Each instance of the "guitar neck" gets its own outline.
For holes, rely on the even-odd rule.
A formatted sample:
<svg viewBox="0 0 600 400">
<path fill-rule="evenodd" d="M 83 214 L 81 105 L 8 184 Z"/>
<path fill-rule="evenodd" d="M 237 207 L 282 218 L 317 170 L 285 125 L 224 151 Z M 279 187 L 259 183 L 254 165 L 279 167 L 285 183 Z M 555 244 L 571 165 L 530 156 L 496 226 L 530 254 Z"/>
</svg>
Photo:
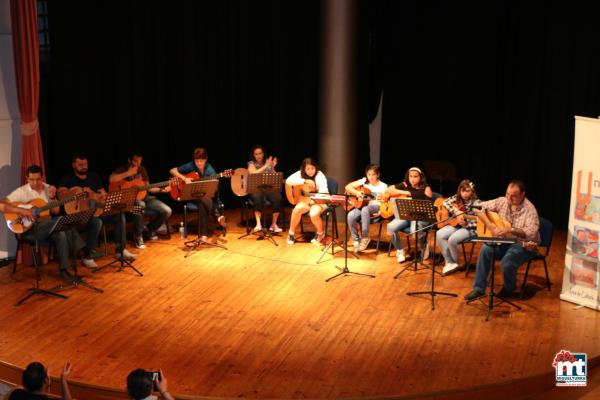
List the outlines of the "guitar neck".
<svg viewBox="0 0 600 400">
<path fill-rule="evenodd" d="M 217 179 L 218 179 L 224 176 L 224 173 L 222 172 L 215 175 L 201 177 L 198 181 L 212 180 Z"/>
<path fill-rule="evenodd" d="M 164 187 L 169 185 L 170 184 L 170 180 L 166 180 L 168 181 L 156 182 L 158 183 L 147 184 L 143 186 L 139 186 L 138 188 L 140 191 L 144 191 L 150 189 L 160 187 Z"/>
<path fill-rule="evenodd" d="M 40 213 L 44 211 L 49 210 L 53 208 L 61 206 L 65 204 L 86 196 L 76 195 L 60 200 L 61 201 L 55 200 L 49 202 L 45 205 L 36 209 L 36 213 Z"/>
</svg>

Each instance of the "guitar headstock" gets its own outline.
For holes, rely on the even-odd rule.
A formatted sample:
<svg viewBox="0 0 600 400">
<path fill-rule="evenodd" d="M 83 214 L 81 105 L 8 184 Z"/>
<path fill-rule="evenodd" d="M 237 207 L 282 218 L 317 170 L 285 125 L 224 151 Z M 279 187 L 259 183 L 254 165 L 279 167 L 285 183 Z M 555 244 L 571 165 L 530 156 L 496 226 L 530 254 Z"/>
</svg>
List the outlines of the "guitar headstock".
<svg viewBox="0 0 600 400">
<path fill-rule="evenodd" d="M 84 199 L 88 197 L 89 195 L 90 194 L 86 191 L 83 191 L 78 193 L 73 196 L 73 199 L 78 200 Z"/>
<path fill-rule="evenodd" d="M 219 175 L 222 177 L 232 177 L 233 175 L 233 169 L 226 169 Z"/>
</svg>

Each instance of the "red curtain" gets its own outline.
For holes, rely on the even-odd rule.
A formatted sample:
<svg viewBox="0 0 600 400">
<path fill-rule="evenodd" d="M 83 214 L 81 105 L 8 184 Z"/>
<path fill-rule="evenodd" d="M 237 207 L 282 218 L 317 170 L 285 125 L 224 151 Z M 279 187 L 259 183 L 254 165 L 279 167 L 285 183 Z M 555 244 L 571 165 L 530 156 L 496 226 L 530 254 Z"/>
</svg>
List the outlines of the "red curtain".
<svg viewBox="0 0 600 400">
<path fill-rule="evenodd" d="M 36 0 L 10 0 L 14 60 L 18 98 L 21 120 L 21 174 L 22 182 L 25 182 L 25 169 L 32 164 L 40 165 L 45 171 L 43 152 L 37 116 L 39 105 L 39 44 L 37 20 Z"/>
</svg>

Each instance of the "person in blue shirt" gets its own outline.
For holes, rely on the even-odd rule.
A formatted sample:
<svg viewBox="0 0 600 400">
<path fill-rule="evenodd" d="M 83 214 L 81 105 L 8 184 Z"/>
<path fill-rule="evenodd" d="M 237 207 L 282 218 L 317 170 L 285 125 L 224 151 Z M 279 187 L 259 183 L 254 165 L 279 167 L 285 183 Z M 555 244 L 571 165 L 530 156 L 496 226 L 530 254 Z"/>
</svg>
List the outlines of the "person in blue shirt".
<svg viewBox="0 0 600 400">
<path fill-rule="evenodd" d="M 208 161 L 208 154 L 205 148 L 199 147 L 194 150 L 193 155 L 193 160 L 170 170 L 171 175 L 180 179 L 186 183 L 190 183 L 195 180 L 185 175 L 196 172 L 200 178 L 212 176 L 216 176 L 217 172 Z M 208 218 L 213 208 L 213 199 L 207 198 L 202 198 L 198 200 L 199 212 L 199 230 L 198 234 L 201 241 L 208 241 L 209 230 L 208 225 Z M 214 208 L 218 221 L 221 226 L 225 226 L 225 217 L 222 213 L 222 207 L 218 198 L 218 194 L 215 194 L 214 202 L 216 206 Z"/>
</svg>

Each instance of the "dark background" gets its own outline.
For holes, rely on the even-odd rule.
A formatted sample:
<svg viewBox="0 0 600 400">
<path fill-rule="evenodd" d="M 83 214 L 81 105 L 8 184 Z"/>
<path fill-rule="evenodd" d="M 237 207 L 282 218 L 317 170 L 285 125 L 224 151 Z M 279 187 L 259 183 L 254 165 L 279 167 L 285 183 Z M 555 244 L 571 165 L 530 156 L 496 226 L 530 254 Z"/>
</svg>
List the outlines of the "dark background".
<svg viewBox="0 0 600 400">
<path fill-rule="evenodd" d="M 190 160 L 193 147 L 208 147 L 210 162 L 219 170 L 244 166 L 251 146 L 259 142 L 280 159 L 280 170 L 288 174 L 296 170 L 304 156 L 318 156 L 320 118 L 319 104 L 321 5 L 319 1 L 175 1 L 158 5 L 151 2 L 128 1 L 84 2 L 48 2 L 50 56 L 42 68 L 40 117 L 49 181 L 54 182 L 70 169 L 71 154 L 76 150 L 87 152 L 92 168 L 106 178 L 113 168 L 125 162 L 130 148 L 142 149 L 152 182 L 168 178 L 168 169 Z M 401 180 L 408 166 L 423 166 L 423 160 L 448 160 L 455 164 L 459 178 L 473 178 L 482 199 L 502 195 L 510 178 L 526 180 L 528 196 L 541 213 L 563 228 L 567 223 L 572 164 L 574 115 L 600 116 L 600 25 L 596 8 L 586 2 L 560 1 L 358 1 L 358 35 L 356 43 L 358 153 L 349 156 L 355 160 L 357 178 L 368 160 L 368 122 L 375 116 L 381 90 L 384 94 L 381 160 L 383 181 L 391 183 Z M 237 201 L 227 188 L 222 192 L 227 206 L 238 207 Z M 456 183 L 444 184 L 444 194 L 452 194 Z M 434 191 L 439 189 L 439 182 L 431 180 Z"/>
</svg>

